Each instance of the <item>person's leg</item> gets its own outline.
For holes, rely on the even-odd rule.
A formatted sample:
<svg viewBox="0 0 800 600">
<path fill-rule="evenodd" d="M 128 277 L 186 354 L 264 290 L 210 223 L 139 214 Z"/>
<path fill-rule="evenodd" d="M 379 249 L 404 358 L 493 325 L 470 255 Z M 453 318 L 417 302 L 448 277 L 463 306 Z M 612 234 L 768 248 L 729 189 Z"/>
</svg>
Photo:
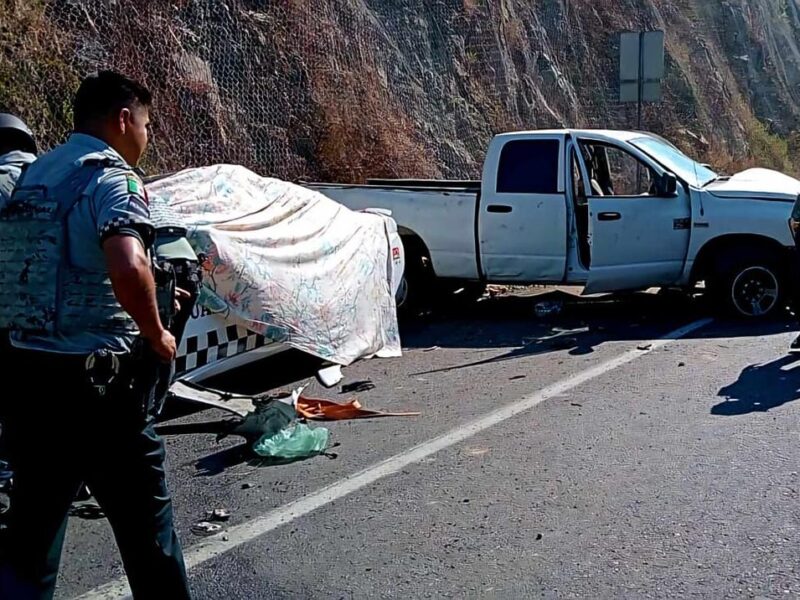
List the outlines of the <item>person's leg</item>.
<svg viewBox="0 0 800 600">
<path fill-rule="evenodd" d="M 14 463 L 15 481 L 11 510 L 7 516 L 8 528 L 5 541 L 7 553 L 0 558 L 0 598 L 31 599 L 49 599 L 54 595 L 69 508 L 79 484 L 79 453 L 74 443 L 75 422 L 70 407 L 72 400 L 68 386 L 57 391 L 54 386 L 22 375 L 20 381 L 36 382 L 36 387 L 27 385 L 27 392 L 15 400 L 8 416 L 7 446 Z"/>
<path fill-rule="evenodd" d="M 168 598 L 178 600 L 190 597 L 181 546 L 174 530 L 171 498 L 167 489 L 164 466 L 165 453 L 163 441 L 155 434 L 152 425 L 130 423 L 120 419 L 111 419 L 108 425 L 96 438 L 96 455 L 88 474 L 87 483 L 108 518 L 113 529 L 134 598 Z"/>
</svg>

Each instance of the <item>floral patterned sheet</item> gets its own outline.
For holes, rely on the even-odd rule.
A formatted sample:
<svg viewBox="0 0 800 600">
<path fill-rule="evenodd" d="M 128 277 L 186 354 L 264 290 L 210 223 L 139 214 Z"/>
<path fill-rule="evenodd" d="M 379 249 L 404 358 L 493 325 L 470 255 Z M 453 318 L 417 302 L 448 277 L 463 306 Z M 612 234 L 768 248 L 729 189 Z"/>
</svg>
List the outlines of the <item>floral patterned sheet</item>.
<svg viewBox="0 0 800 600">
<path fill-rule="evenodd" d="M 287 182 L 261 176 L 239 165 L 215 165 L 182 171 L 147 185 L 150 196 L 160 196 L 185 219 L 195 252 L 206 254 L 204 287 L 200 303 L 208 311 L 281 343 L 341 365 L 372 356 L 401 356 L 395 299 L 391 284 L 397 252 L 391 249 L 388 217 L 353 211 L 321 194 Z"/>
</svg>

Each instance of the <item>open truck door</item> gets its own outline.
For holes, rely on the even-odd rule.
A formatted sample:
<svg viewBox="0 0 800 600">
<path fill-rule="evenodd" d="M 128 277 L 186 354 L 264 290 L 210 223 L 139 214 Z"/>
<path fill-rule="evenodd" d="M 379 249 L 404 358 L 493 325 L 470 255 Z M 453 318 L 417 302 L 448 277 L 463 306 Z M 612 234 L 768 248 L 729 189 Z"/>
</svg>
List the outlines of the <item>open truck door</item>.
<svg viewBox="0 0 800 600">
<path fill-rule="evenodd" d="M 624 148 L 608 141 L 583 138 L 578 141 L 585 188 L 588 192 L 589 215 L 587 236 L 590 244 L 589 274 L 584 293 L 606 292 L 673 284 L 680 280 L 688 250 L 691 232 L 691 209 L 689 193 L 674 176 L 632 148 Z"/>
</svg>

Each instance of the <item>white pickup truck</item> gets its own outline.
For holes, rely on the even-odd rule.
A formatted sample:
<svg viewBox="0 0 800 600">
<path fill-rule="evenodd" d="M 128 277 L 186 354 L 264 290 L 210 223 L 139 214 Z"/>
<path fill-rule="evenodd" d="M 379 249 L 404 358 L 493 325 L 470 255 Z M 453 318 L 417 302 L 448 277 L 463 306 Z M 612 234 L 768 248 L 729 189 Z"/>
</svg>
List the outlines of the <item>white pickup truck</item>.
<svg viewBox="0 0 800 600">
<path fill-rule="evenodd" d="M 751 169 L 728 178 L 693 160 L 660 136 L 643 132 L 592 130 L 541 130 L 497 135 L 489 145 L 481 181 L 370 180 L 367 185 L 311 183 L 306 185 L 353 209 L 376 208 L 389 210 L 399 227 L 406 253 L 407 302 L 426 300 L 443 290 L 482 291 L 486 283 L 564 283 L 584 286 L 584 294 L 664 287 L 691 288 L 702 281 L 721 307 L 736 315 L 752 318 L 773 314 L 786 305 L 794 275 L 794 243 L 788 223 L 793 203 L 800 193 L 800 181 L 767 169 Z"/>
</svg>

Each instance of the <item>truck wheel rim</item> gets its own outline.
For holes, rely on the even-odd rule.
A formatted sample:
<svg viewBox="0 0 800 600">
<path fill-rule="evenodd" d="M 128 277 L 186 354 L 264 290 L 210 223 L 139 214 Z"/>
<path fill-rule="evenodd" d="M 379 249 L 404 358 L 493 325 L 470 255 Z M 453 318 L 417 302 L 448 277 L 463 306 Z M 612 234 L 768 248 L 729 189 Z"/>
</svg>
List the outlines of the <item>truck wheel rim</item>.
<svg viewBox="0 0 800 600">
<path fill-rule="evenodd" d="M 779 285 L 778 280 L 774 273 L 764 267 L 756 266 L 743 270 L 734 281 L 731 292 L 734 305 L 741 314 L 751 317 L 763 316 L 773 310 L 777 304 L 779 293 Z"/>
</svg>

